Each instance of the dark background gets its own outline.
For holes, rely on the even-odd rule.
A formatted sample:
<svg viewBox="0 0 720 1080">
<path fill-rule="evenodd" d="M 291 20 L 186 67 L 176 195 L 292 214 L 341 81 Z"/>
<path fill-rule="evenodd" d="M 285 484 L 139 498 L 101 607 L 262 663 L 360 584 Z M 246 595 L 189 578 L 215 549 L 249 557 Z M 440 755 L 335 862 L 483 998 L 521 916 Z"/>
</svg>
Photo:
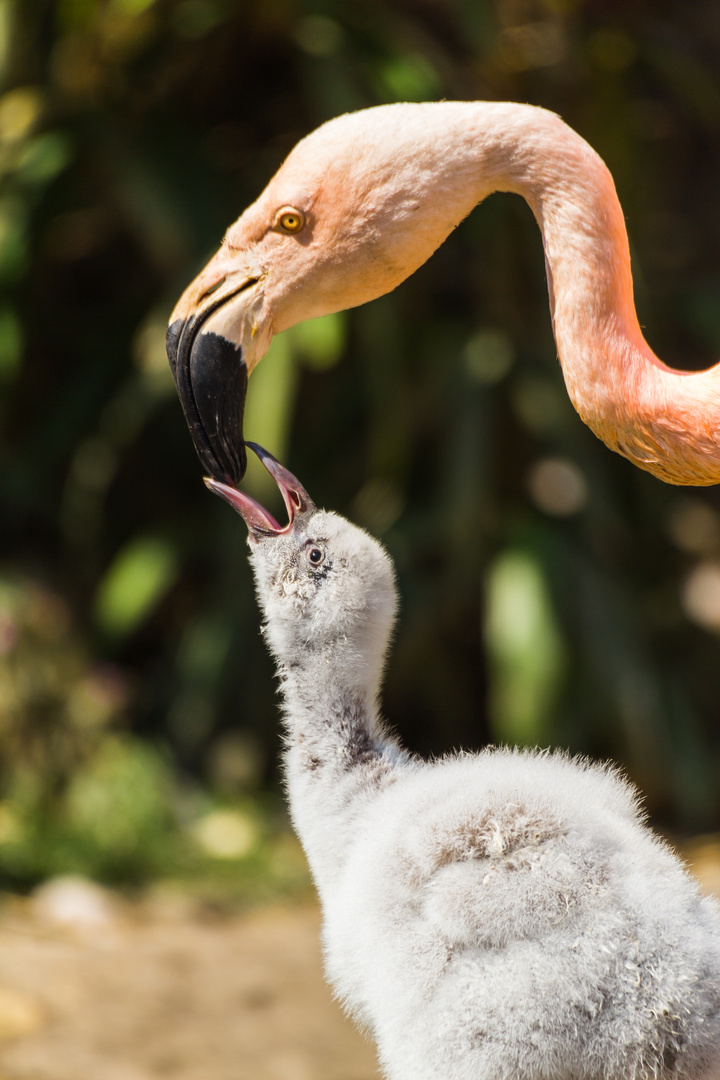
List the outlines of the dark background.
<svg viewBox="0 0 720 1080">
<path fill-rule="evenodd" d="M 265 822 L 279 785 L 279 730 L 272 669 L 260 639 L 242 521 L 206 492 L 164 357 L 164 325 L 179 294 L 301 135 L 342 111 L 392 101 L 448 98 L 528 101 L 557 111 L 599 151 L 615 177 L 629 229 L 639 316 L 653 350 L 671 365 L 701 369 L 720 355 L 720 8 L 714 0 L 679 5 L 673 0 L 417 0 L 340 3 L 318 0 L 1 0 L 0 5 L 0 699 L 0 875 L 18 887 L 69 867 L 123 882 L 164 871 L 183 855 L 180 838 L 209 807 L 239 807 Z M 395 293 L 358 310 L 297 328 L 278 338 L 250 382 L 246 433 L 279 455 L 320 503 L 343 512 L 384 539 L 397 565 L 403 610 L 384 690 L 386 713 L 407 744 L 425 754 L 502 742 L 550 745 L 617 760 L 642 787 L 655 822 L 673 833 L 717 830 L 720 810 L 720 503 L 716 489 L 674 489 L 642 473 L 595 441 L 567 401 L 552 341 L 540 237 L 530 211 L 518 197 L 495 195 L 475 212 L 428 263 Z M 270 502 L 275 497 L 255 470 L 247 488 Z"/>
</svg>

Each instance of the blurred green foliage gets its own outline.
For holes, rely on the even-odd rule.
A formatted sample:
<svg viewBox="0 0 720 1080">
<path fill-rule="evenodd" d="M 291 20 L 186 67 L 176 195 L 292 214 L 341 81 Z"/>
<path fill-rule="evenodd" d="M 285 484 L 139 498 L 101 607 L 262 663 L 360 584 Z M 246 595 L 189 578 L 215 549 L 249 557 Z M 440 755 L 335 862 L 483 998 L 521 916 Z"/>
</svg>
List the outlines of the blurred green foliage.
<svg viewBox="0 0 720 1080">
<path fill-rule="evenodd" d="M 124 881 L 167 872 L 223 850 L 252 877 L 267 828 L 266 793 L 277 788 L 278 721 L 270 664 L 263 651 L 240 521 L 205 491 L 166 364 L 163 328 L 176 298 L 300 136 L 338 112 L 397 99 L 480 98 L 530 101 L 557 111 L 605 157 L 615 177 L 629 225 L 639 314 L 657 354 L 677 366 L 703 367 L 720 355 L 720 13 L 713 0 L 623 3 L 611 0 L 254 0 L 0 0 L 0 787 L 0 875 L 18 885 L 69 867 Z M 540 240 L 529 210 L 513 196 L 495 196 L 475 212 L 420 271 L 389 298 L 282 334 L 250 380 L 246 432 L 284 459 L 318 501 L 346 513 L 384 539 L 398 566 L 403 611 L 386 685 L 386 711 L 408 744 L 425 753 L 498 741 L 540 743 L 618 759 L 643 787 L 652 813 L 669 829 L 717 829 L 720 810 L 720 502 L 716 491 L 677 491 L 641 473 L 600 445 L 575 416 L 564 392 L 552 342 Z M 278 499 L 255 466 L 247 484 L 262 499 Z"/>
</svg>

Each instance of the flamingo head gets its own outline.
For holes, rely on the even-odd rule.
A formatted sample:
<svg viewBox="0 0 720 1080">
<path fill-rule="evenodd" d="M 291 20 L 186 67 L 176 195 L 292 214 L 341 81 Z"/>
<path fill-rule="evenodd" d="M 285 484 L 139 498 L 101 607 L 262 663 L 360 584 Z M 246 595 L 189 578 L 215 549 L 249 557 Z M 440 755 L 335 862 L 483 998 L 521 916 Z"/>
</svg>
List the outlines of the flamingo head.
<svg viewBox="0 0 720 1080">
<path fill-rule="evenodd" d="M 266 352 L 274 335 L 306 319 L 353 307 L 391 291 L 426 260 L 479 199 L 476 170 L 458 171 L 457 130 L 441 106 L 416 104 L 384 106 L 335 118 L 299 142 L 260 196 L 228 230 L 218 251 L 183 293 L 172 314 L 167 336 L 168 354 L 182 404 L 200 459 L 211 477 L 236 485 L 244 474 L 246 461 L 242 422 L 248 375 Z M 467 109 L 466 103 L 446 103 L 447 110 Z"/>
</svg>

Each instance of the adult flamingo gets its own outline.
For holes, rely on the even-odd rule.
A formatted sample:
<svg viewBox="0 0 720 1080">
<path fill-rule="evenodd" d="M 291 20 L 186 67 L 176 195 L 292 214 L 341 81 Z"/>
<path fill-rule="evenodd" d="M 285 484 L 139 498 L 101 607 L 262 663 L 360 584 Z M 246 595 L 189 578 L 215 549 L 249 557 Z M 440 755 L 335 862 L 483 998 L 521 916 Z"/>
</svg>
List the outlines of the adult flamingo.
<svg viewBox="0 0 720 1080">
<path fill-rule="evenodd" d="M 541 108 L 511 103 L 442 102 L 380 106 L 333 119 L 299 142 L 260 196 L 228 230 L 219 250 L 182 295 L 171 317 L 167 351 L 200 460 L 214 477 L 237 483 L 245 472 L 242 414 L 248 375 L 268 349 L 272 336 L 303 320 L 359 305 L 389 292 L 422 265 L 473 207 L 494 191 L 516 192 L 526 198 L 540 227 L 544 244 L 551 314 L 559 357 L 570 398 L 583 420 L 609 447 L 669 483 L 707 485 L 720 482 L 720 364 L 704 372 L 684 373 L 663 365 L 645 342 L 635 312 L 628 239 L 610 171 L 590 146 L 555 115 Z"/>
</svg>

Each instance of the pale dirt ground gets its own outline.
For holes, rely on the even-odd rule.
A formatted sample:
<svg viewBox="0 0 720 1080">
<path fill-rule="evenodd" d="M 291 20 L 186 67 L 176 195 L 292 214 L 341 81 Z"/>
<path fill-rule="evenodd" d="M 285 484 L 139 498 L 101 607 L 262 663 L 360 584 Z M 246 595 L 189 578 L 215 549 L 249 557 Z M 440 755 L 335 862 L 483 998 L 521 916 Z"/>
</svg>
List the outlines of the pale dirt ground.
<svg viewBox="0 0 720 1080">
<path fill-rule="evenodd" d="M 378 1080 L 373 1048 L 344 1017 L 323 980 L 318 942 L 319 914 L 315 906 L 278 907 L 246 914 L 220 917 L 178 905 L 151 902 L 122 911 L 108 926 L 80 930 L 51 926 L 36 917 L 29 905 L 12 905 L 0 919 L 0 1080 L 343 1080 Z"/>
<path fill-rule="evenodd" d="M 322 979 L 318 940 L 319 914 L 312 904 L 270 908 L 243 915 L 215 915 L 177 896 L 157 894 L 134 905 L 118 903 L 110 918 L 96 926 L 65 928 L 47 917 L 36 902 L 7 899 L 0 909 L 0 1080 L 339 1080 L 379 1080 L 373 1048 L 343 1016 Z M 720 837 L 707 837 L 683 848 L 703 887 L 720 895 Z"/>
</svg>

